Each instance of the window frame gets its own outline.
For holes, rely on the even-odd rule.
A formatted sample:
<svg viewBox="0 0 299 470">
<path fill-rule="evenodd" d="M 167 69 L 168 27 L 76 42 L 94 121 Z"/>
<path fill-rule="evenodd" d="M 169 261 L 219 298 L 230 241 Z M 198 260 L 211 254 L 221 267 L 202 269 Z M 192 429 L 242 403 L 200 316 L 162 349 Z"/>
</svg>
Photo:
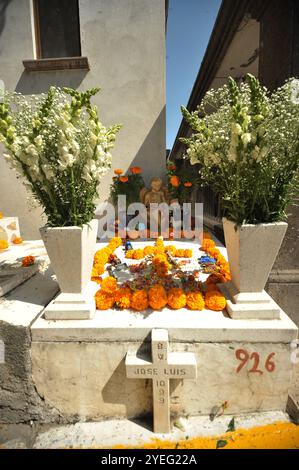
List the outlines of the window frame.
<svg viewBox="0 0 299 470">
<path fill-rule="evenodd" d="M 39 11 L 38 0 L 32 0 L 33 6 L 33 14 L 34 30 L 35 50 L 36 60 L 57 60 L 62 59 L 75 58 L 70 56 L 62 57 L 53 57 L 43 58 L 42 55 L 41 37 L 40 30 L 40 20 Z M 77 19 L 78 23 L 79 41 L 79 51 L 80 55 L 74 57 L 78 58 L 82 57 L 81 36 L 80 21 L 79 4 L 79 0 L 77 0 Z"/>
</svg>

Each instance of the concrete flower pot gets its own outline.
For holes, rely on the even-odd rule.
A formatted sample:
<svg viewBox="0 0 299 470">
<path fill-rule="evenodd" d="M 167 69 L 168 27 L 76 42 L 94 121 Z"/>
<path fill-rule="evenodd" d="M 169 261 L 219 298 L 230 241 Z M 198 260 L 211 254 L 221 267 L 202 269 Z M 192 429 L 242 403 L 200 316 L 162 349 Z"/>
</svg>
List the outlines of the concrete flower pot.
<svg viewBox="0 0 299 470">
<path fill-rule="evenodd" d="M 239 225 L 223 217 L 223 225 L 226 245 L 232 280 L 226 287 L 229 294 L 228 310 L 232 317 L 241 318 L 278 318 L 280 309 L 271 298 L 264 290 L 265 285 L 279 250 L 287 228 L 287 223 L 283 222 L 256 225 L 250 224 Z M 258 314 L 257 308 L 260 310 Z"/>
<path fill-rule="evenodd" d="M 95 310 L 95 304 L 92 293 L 89 288 L 98 227 L 98 221 L 95 219 L 81 227 L 74 226 L 70 227 L 41 227 L 40 232 L 58 282 L 61 292 L 45 309 L 45 318 L 50 319 L 82 319 L 91 318 Z"/>
</svg>

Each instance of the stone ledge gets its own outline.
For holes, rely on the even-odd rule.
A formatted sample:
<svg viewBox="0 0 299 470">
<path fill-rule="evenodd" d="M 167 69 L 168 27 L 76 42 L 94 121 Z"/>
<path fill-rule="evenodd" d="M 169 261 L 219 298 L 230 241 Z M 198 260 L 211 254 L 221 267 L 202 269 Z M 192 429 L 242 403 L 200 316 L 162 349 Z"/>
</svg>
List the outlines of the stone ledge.
<svg viewBox="0 0 299 470">
<path fill-rule="evenodd" d="M 87 57 L 68 57 L 66 58 L 57 58 L 35 59 L 23 60 L 23 64 L 26 71 L 31 72 L 40 71 L 63 70 L 81 69 L 86 70 L 90 69 Z"/>
<path fill-rule="evenodd" d="M 31 328 L 32 340 L 40 342 L 105 342 L 144 341 L 150 333 L 153 328 L 164 328 L 168 330 L 170 341 L 187 342 L 226 342 L 233 341 L 288 343 L 297 338 L 298 329 L 285 313 L 281 312 L 281 320 L 234 320 L 226 316 L 221 312 L 213 312 L 206 310 L 199 312 L 194 312 L 184 309 L 177 311 L 165 309 L 161 312 L 152 312 L 145 316 L 127 311 L 110 310 L 106 311 L 97 311 L 93 319 L 85 320 L 47 321 L 40 316 L 33 324 Z"/>
</svg>

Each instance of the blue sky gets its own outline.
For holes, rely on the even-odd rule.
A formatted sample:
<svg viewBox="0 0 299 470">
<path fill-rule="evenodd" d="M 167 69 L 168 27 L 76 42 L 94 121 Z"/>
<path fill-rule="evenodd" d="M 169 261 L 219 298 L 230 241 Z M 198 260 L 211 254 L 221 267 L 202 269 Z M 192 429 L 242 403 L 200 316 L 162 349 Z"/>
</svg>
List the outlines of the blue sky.
<svg viewBox="0 0 299 470">
<path fill-rule="evenodd" d="M 166 67 L 167 79 L 166 83 L 167 101 L 167 148 L 171 148 L 179 127 L 181 120 L 180 106 L 187 104 L 192 88 L 206 49 L 216 18 L 222 0 L 169 0 L 169 6 L 166 45 Z"/>
</svg>

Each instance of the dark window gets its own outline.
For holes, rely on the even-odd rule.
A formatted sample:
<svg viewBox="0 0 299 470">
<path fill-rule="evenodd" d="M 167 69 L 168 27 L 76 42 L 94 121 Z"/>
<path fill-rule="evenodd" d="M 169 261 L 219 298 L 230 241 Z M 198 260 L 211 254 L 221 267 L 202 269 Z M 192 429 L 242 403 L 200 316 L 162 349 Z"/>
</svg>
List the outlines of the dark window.
<svg viewBox="0 0 299 470">
<path fill-rule="evenodd" d="M 50 58 L 73 57 L 81 56 L 79 13 L 78 0 L 34 0 L 36 32 L 37 58 Z"/>
</svg>

